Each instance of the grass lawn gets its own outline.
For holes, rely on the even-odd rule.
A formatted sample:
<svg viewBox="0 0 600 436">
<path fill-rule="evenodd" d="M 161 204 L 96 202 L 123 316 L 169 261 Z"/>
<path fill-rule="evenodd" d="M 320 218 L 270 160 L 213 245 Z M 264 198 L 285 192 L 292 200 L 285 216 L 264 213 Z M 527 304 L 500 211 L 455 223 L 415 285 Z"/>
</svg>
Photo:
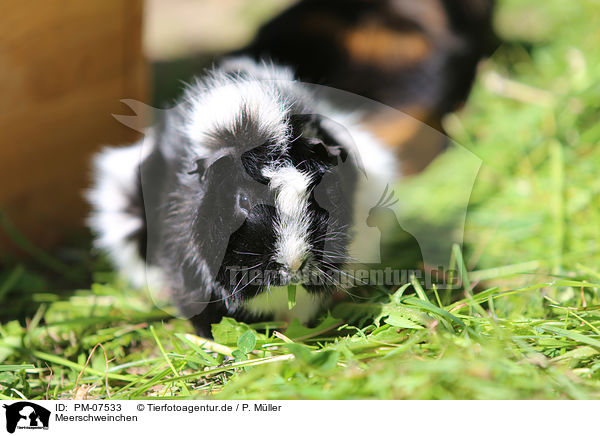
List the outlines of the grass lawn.
<svg viewBox="0 0 600 436">
<path fill-rule="evenodd" d="M 600 398 L 600 174 L 600 2 L 591 0 L 568 1 L 501 0 L 495 24 L 504 44 L 483 66 L 465 109 L 445 121 L 450 136 L 463 147 L 452 147 L 422 174 L 399 185 L 404 210 L 414 219 L 442 226 L 463 186 L 462 160 L 465 148 L 482 160 L 469 203 L 463 243 L 448 251 L 449 264 L 462 276 L 462 289 L 446 291 L 422 288 L 415 282 L 390 293 L 376 288 L 368 300 L 349 301 L 336 305 L 315 329 L 296 324 L 244 325 L 227 318 L 213 328 L 215 343 L 204 343 L 193 335 L 190 325 L 155 308 L 146 294 L 126 287 L 101 259 L 92 258 L 85 250 L 65 249 L 53 257 L 29 247 L 35 260 L 27 265 L 6 261 L 0 270 L 0 399 L 137 398 L 302 399 L 595 399 Z M 69 291 L 75 283 L 88 283 L 84 289 Z M 5 219 L 4 228 L 14 233 Z"/>
</svg>

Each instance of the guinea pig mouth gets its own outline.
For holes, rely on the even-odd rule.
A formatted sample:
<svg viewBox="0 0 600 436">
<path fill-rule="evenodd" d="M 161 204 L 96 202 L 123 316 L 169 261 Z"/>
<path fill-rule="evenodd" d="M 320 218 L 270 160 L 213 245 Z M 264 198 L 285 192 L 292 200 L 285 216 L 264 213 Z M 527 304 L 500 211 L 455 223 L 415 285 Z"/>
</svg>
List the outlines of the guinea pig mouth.
<svg viewBox="0 0 600 436">
<path fill-rule="evenodd" d="M 311 261 L 310 256 L 307 256 L 301 263 L 299 267 L 295 271 L 286 266 L 281 266 L 279 270 L 278 278 L 280 286 L 286 286 L 290 284 L 294 285 L 298 285 L 304 283 L 308 274 Z"/>
<path fill-rule="evenodd" d="M 280 286 L 286 286 L 291 284 L 295 285 L 302 284 L 303 281 L 303 277 L 301 271 L 296 271 L 298 272 L 291 273 L 287 271 L 282 271 L 280 274 Z"/>
</svg>

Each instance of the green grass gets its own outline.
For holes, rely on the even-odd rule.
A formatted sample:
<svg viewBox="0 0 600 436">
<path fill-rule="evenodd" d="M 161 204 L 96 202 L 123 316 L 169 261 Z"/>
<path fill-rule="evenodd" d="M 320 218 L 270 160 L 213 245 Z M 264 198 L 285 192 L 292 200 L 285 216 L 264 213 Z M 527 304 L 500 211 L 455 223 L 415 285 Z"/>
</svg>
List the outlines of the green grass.
<svg viewBox="0 0 600 436">
<path fill-rule="evenodd" d="M 193 336 L 190 325 L 155 308 L 145 293 L 129 289 L 111 274 L 101 261 L 92 261 L 83 253 L 68 252 L 52 258 L 36 251 L 34 265 L 11 264 L 0 271 L 0 398 L 71 398 L 87 394 L 91 398 L 212 398 L 335 399 L 350 398 L 467 399 L 600 398 L 600 110 L 600 2 L 589 0 L 579 2 L 503 0 L 497 13 L 497 28 L 505 43 L 483 67 L 465 110 L 446 119 L 446 129 L 457 142 L 483 160 L 470 199 L 462 250 L 455 246 L 452 266 L 463 274 L 463 289 L 437 292 L 408 285 L 391 294 L 375 290 L 371 299 L 338 303 L 315 329 L 277 323 L 247 326 L 226 318 L 214 328 L 215 343 L 206 343 Z M 463 151 L 457 146 L 438 159 L 425 173 L 398 186 L 410 218 L 443 227 L 464 187 Z M 65 270 L 85 276 L 91 269 L 94 283 L 89 289 L 61 292 L 77 280 L 61 285 Z"/>
</svg>

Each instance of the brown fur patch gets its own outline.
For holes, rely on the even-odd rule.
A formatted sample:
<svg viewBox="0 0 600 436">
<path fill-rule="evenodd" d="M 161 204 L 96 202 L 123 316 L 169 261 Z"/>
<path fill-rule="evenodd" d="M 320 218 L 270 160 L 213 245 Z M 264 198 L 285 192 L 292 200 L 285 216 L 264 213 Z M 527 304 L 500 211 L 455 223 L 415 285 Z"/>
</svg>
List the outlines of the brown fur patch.
<svg viewBox="0 0 600 436">
<path fill-rule="evenodd" d="M 390 68 L 407 67 L 425 60 L 432 50 L 432 45 L 428 38 L 422 33 L 414 30 L 402 32 L 383 27 L 378 22 L 370 22 L 357 28 L 351 29 L 343 35 L 343 44 L 349 55 L 357 62 L 375 64 L 383 68 Z"/>
<path fill-rule="evenodd" d="M 412 175 L 421 171 L 447 146 L 447 137 L 441 131 L 441 124 L 439 120 L 427 120 L 427 113 L 423 108 L 413 107 L 402 113 L 394 110 L 386 113 L 377 114 L 368 118 L 365 123 L 367 128 L 388 147 L 394 150 L 400 161 L 403 175 Z"/>
</svg>

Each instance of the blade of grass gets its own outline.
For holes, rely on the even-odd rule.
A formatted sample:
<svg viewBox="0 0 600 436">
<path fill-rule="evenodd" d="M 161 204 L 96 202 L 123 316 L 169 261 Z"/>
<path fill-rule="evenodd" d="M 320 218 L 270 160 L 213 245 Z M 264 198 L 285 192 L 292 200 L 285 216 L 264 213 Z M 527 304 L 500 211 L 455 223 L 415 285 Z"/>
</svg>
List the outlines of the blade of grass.
<svg viewBox="0 0 600 436">
<path fill-rule="evenodd" d="M 153 325 L 150 326 L 150 331 L 156 342 L 165 360 L 171 369 L 175 377 L 179 376 L 179 374 L 165 351 L 163 346 L 157 335 Z M 181 382 L 180 386 L 183 392 L 188 396 L 191 395 L 185 383 Z"/>
</svg>

